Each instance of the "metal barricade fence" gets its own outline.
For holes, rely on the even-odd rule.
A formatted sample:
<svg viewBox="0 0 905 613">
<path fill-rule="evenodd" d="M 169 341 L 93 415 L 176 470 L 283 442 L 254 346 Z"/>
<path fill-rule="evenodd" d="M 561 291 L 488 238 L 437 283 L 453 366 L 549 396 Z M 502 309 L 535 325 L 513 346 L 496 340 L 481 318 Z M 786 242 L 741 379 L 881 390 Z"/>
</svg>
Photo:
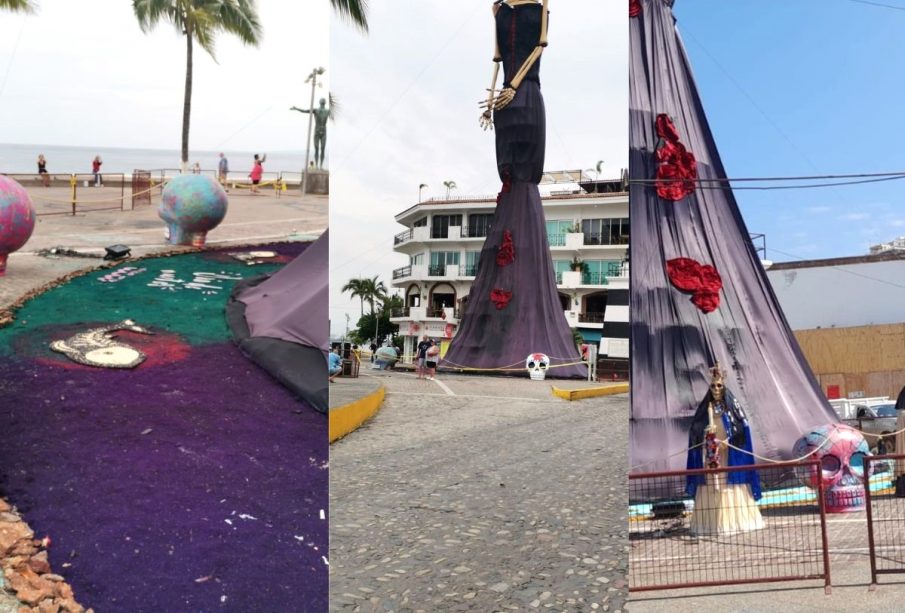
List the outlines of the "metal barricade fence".
<svg viewBox="0 0 905 613">
<path fill-rule="evenodd" d="M 870 590 L 874 589 L 877 583 L 878 575 L 905 573 L 905 454 L 892 454 L 865 457 L 865 474 L 870 475 L 869 486 L 865 488 L 865 497 L 871 577 Z"/>
<path fill-rule="evenodd" d="M 830 592 L 830 574 L 823 486 L 815 476 L 820 474 L 820 461 L 810 461 L 629 475 L 629 590 L 633 591 L 818 579 L 823 579 L 826 591 Z M 755 504 L 751 484 L 755 475 L 763 492 Z"/>
</svg>

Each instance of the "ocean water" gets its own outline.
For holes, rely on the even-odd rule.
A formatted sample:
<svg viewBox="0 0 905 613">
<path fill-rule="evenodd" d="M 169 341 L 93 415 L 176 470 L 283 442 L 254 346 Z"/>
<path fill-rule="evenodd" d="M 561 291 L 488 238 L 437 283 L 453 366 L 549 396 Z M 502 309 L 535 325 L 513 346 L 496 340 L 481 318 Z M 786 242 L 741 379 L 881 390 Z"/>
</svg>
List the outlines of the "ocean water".
<svg viewBox="0 0 905 613">
<path fill-rule="evenodd" d="M 0 173 L 37 173 L 37 156 L 43 153 L 47 161 L 47 171 L 52 174 L 91 173 L 91 162 L 96 155 L 100 155 L 103 162 L 102 173 L 122 173 L 131 174 L 135 169 L 148 170 L 171 169 L 170 175 L 180 168 L 180 150 L 138 149 L 103 147 L 96 148 L 44 145 L 14 144 L 0 144 Z M 266 151 L 254 152 L 223 150 L 228 160 L 231 177 L 245 177 L 251 171 L 254 153 L 267 154 L 264 179 L 275 178 L 281 171 L 288 180 L 298 179 L 305 162 L 304 152 Z M 195 151 L 190 153 L 189 160 L 190 165 L 197 161 L 205 173 L 216 172 L 220 151 Z"/>
</svg>

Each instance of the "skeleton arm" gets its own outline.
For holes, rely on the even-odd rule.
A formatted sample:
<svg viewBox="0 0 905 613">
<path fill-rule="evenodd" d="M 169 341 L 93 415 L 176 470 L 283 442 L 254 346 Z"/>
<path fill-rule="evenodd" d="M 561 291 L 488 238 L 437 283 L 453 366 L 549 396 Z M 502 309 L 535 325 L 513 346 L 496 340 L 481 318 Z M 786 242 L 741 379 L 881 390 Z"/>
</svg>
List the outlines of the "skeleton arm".
<svg viewBox="0 0 905 613">
<path fill-rule="evenodd" d="M 499 69 L 502 58 L 499 48 L 499 43 L 495 36 L 495 50 L 493 59 L 494 63 L 491 86 L 488 90 L 488 96 L 485 102 L 480 104 L 485 109 L 479 120 L 479 124 L 485 130 L 493 128 L 492 116 L 491 109 L 492 109 L 494 94 L 499 73 Z M 492 11 L 495 17 L 499 9 L 499 5 L 494 3 Z"/>
<path fill-rule="evenodd" d="M 543 0 L 542 6 L 541 27 L 540 37 L 537 46 L 525 60 L 517 73 L 510 81 L 510 85 L 499 92 L 494 99 L 496 79 L 498 64 L 495 69 L 493 82 L 487 102 L 481 104 L 487 108 L 485 115 L 492 109 L 497 110 L 504 108 L 514 99 L 515 93 L 525 76 L 541 56 L 544 48 L 548 45 L 547 34 L 548 0 Z M 521 4 L 525 2 L 513 3 L 513 5 Z"/>
</svg>

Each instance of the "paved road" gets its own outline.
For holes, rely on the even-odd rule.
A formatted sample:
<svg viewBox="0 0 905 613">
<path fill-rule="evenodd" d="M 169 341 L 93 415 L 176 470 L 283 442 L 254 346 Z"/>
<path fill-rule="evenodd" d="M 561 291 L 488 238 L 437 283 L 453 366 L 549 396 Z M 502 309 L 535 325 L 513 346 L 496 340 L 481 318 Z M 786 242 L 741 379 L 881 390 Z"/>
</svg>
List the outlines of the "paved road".
<svg viewBox="0 0 905 613">
<path fill-rule="evenodd" d="M 549 384 L 517 379 L 446 375 L 439 383 L 417 380 L 410 374 L 392 373 L 381 376 L 388 392 L 383 408 L 371 422 L 331 447 L 331 609 L 338 611 L 503 611 L 507 610 L 620 611 L 626 598 L 627 544 L 627 500 L 626 496 L 628 400 L 625 395 L 570 402 L 551 396 Z"/>
</svg>

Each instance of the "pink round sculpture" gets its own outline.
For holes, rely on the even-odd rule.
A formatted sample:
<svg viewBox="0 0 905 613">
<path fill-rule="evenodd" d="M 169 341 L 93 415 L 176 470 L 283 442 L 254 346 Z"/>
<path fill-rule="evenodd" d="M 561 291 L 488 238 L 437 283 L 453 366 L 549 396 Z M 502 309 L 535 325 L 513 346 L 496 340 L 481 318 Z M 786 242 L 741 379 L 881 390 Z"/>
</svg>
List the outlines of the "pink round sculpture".
<svg viewBox="0 0 905 613">
<path fill-rule="evenodd" d="M 35 213 L 30 199 L 25 189 L 13 179 L 0 175 L 0 275 L 5 274 L 8 254 L 21 248 L 29 239 L 33 231 L 35 223 Z"/>
<path fill-rule="evenodd" d="M 180 175 L 170 180 L 164 189 L 158 211 L 159 216 L 167 223 L 169 230 L 168 243 L 178 245 L 192 245 L 198 247 L 204 246 L 207 233 L 221 222 L 226 215 L 228 198 L 224 190 L 213 178 L 201 175 Z"/>
<path fill-rule="evenodd" d="M 865 485 L 870 475 L 864 475 L 864 458 L 870 454 L 868 445 L 861 433 L 852 427 L 842 424 L 827 424 L 813 429 L 798 440 L 794 446 L 795 456 L 802 457 L 810 453 L 808 460 L 821 460 L 820 473 L 813 469 L 797 469 L 799 478 L 805 485 L 816 489 L 818 480 L 823 480 L 826 511 L 830 513 L 850 512 L 863 510 L 865 503 Z"/>
</svg>

